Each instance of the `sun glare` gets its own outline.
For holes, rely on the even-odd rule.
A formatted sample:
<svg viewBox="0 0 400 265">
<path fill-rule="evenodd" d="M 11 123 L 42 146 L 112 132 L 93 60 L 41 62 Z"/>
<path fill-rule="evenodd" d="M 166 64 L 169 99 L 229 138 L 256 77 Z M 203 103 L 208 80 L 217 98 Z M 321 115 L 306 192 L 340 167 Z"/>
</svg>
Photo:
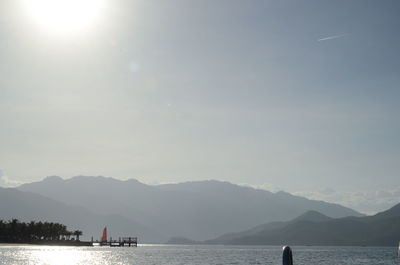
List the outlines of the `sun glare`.
<svg viewBox="0 0 400 265">
<path fill-rule="evenodd" d="M 104 0 L 25 0 L 24 4 L 27 9 L 29 14 L 33 17 L 34 21 L 42 27 L 50 31 L 57 33 L 62 33 L 78 31 L 85 29 L 94 23 L 104 5 Z"/>
</svg>

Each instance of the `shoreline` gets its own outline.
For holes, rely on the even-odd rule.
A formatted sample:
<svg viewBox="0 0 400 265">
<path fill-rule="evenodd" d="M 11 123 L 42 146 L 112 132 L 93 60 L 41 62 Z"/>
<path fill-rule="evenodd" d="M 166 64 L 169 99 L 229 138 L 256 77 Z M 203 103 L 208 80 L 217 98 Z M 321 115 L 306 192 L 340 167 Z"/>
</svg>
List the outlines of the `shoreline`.
<svg viewBox="0 0 400 265">
<path fill-rule="evenodd" d="M 41 241 L 39 242 L 0 242 L 0 246 L 14 246 L 18 245 L 25 246 L 69 246 L 77 247 L 81 246 L 82 247 L 92 247 L 94 244 L 90 241 Z"/>
</svg>

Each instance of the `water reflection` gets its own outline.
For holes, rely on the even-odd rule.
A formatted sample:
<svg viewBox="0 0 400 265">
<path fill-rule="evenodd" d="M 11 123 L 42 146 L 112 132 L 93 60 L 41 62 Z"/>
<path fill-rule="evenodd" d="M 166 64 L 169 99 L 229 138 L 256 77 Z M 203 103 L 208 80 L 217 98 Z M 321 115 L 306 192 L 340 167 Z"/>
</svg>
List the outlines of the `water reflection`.
<svg viewBox="0 0 400 265">
<path fill-rule="evenodd" d="M 86 264 L 93 264 L 93 259 L 95 259 L 91 251 L 80 251 L 73 248 L 47 247 L 49 248 L 40 248 L 31 251 L 31 255 L 30 259 L 34 264 L 53 265 Z"/>
<path fill-rule="evenodd" d="M 282 246 L 208 246 L 204 245 L 198 246 L 160 245 L 142 245 L 137 248 L 83 247 L 44 247 L 0 245 L 0 265 L 84 265 L 114 265 L 118 264 L 133 265 L 227 265 L 254 265 L 258 264 L 267 265 L 275 265 L 282 264 Z M 308 265 L 312 264 L 329 265 L 398 265 L 397 248 L 361 247 L 299 247 L 293 246 L 294 265 Z"/>
<path fill-rule="evenodd" d="M 8 245 L 0 247 L 0 264 L 14 265 L 64 265 L 103 264 L 109 264 L 106 257 L 104 256 L 107 252 L 97 250 L 93 248 L 58 247 L 38 246 L 19 246 L 17 247 Z"/>
</svg>

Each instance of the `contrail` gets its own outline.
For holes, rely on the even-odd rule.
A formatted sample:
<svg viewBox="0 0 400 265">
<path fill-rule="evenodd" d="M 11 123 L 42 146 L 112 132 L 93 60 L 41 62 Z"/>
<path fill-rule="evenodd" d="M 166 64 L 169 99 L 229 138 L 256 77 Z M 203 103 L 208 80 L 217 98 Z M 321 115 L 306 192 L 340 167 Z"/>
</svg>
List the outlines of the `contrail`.
<svg viewBox="0 0 400 265">
<path fill-rule="evenodd" d="M 348 35 L 350 34 L 342 34 L 338 35 L 334 35 L 318 39 L 317 41 L 324 41 L 340 38 Z"/>
</svg>

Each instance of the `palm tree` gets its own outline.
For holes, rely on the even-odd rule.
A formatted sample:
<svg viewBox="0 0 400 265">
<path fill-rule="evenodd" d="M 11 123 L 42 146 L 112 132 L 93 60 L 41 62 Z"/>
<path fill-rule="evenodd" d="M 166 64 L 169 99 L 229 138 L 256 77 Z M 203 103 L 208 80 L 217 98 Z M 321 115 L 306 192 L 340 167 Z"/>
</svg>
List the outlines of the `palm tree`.
<svg viewBox="0 0 400 265">
<path fill-rule="evenodd" d="M 0 220 L 0 243 L 5 242 L 32 242 L 46 240 L 57 241 L 66 236 L 68 241 L 71 235 L 75 236 L 77 241 L 79 241 L 79 236 L 83 235 L 81 230 L 77 230 L 73 232 L 68 231 L 66 226 L 62 224 L 50 222 L 38 222 L 32 221 L 28 223 L 22 222 L 16 219 L 9 220 L 11 221 L 6 221 Z"/>
<path fill-rule="evenodd" d="M 11 236 L 14 240 L 18 240 L 19 236 L 20 236 L 19 229 L 19 220 L 17 219 L 11 219 L 13 220 L 9 221 L 9 224 Z"/>
<path fill-rule="evenodd" d="M 79 241 L 79 236 L 83 235 L 82 234 L 82 231 L 78 230 L 77 230 L 72 233 L 76 236 L 76 240 Z"/>
<path fill-rule="evenodd" d="M 37 236 L 39 240 L 43 239 L 45 235 L 44 224 L 40 221 L 36 223 L 36 236 Z"/>
<path fill-rule="evenodd" d="M 67 230 L 66 235 L 67 240 L 70 240 L 70 238 L 72 234 L 72 232 L 68 231 Z"/>
</svg>

